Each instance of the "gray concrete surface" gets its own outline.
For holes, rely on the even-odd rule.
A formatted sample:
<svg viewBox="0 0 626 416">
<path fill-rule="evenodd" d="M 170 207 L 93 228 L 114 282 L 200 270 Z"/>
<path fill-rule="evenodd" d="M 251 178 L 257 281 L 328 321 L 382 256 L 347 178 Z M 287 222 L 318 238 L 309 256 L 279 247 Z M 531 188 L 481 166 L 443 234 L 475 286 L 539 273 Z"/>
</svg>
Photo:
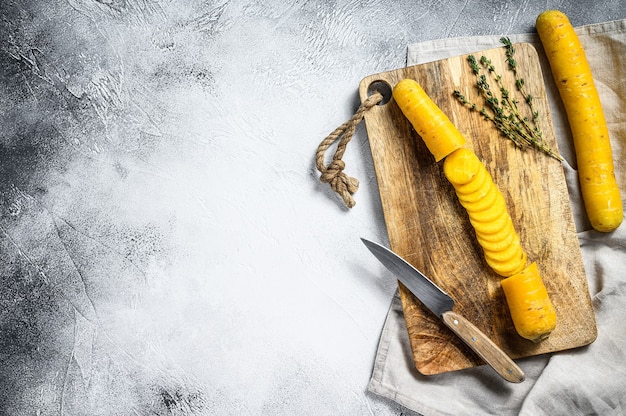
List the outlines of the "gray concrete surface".
<svg viewBox="0 0 626 416">
<path fill-rule="evenodd" d="M 623 0 L 554 2 L 508 1 L 299 1 L 65 0 L 35 1 L 21 0 L 0 3 L 0 88 L 0 415 L 408 415 L 412 412 L 366 392 L 379 335 L 396 285 L 363 249 L 359 236 L 387 241 L 365 130 L 360 127 L 345 157 L 348 173 L 362 180 L 356 207 L 348 212 L 327 186 L 319 183 L 312 157 L 321 138 L 352 115 L 358 103 L 356 88 L 364 76 L 405 66 L 407 44 L 436 38 L 533 31 L 535 17 L 546 8 L 561 8 L 576 26 L 626 17 Z"/>
</svg>

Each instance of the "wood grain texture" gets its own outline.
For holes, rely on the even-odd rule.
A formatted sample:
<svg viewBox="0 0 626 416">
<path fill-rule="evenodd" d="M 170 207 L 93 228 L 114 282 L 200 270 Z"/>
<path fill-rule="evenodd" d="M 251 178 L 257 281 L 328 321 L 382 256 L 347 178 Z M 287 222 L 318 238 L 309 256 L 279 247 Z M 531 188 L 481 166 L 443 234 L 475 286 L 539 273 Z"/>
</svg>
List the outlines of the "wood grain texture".
<svg viewBox="0 0 626 416">
<path fill-rule="evenodd" d="M 596 339 L 597 329 L 562 167 L 558 161 L 532 149 L 519 149 L 479 115 L 460 105 L 451 93 L 457 88 L 471 100 L 479 104 L 474 79 L 465 55 L 369 76 L 362 80 L 359 87 L 361 100 L 366 100 L 368 88 L 373 81 L 384 81 L 392 87 L 403 78 L 414 78 L 466 137 L 470 148 L 481 158 L 506 199 L 508 208 L 530 262 L 536 261 L 557 312 L 557 328 L 547 340 L 537 344 L 522 338 L 515 332 L 500 284 L 501 279 L 486 263 L 467 214 L 457 199 L 453 187 L 443 176 L 442 162 L 436 162 L 393 100 L 366 113 L 365 120 L 391 248 L 424 273 L 456 300 L 455 309 L 484 332 L 511 357 L 518 358 L 565 350 L 587 345 Z M 482 361 L 437 318 L 420 303 L 403 285 L 399 284 L 404 313 L 416 368 L 423 374 L 434 374 L 482 365 Z M 519 70 L 540 114 L 544 138 L 553 149 L 557 148 L 537 54 L 531 44 L 515 44 Z M 478 58 L 482 55 L 490 58 L 504 79 L 505 85 L 514 86 L 514 81 L 506 66 L 503 47 L 474 54 Z"/>
</svg>

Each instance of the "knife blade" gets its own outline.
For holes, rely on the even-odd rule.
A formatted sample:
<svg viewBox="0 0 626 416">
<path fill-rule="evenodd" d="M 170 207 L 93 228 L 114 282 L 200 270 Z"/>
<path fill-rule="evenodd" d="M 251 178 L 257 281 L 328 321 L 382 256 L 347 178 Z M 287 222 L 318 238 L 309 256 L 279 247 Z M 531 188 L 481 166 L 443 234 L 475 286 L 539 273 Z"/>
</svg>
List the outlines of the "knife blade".
<svg viewBox="0 0 626 416">
<path fill-rule="evenodd" d="M 381 263 L 400 280 L 405 287 L 412 293 L 479 356 L 497 372 L 501 377 L 510 382 L 517 383 L 524 381 L 525 375 L 512 359 L 472 323 L 459 314 L 453 311 L 454 301 L 450 296 L 414 267 L 401 257 L 389 249 L 377 243 L 361 238 L 364 244 Z"/>
</svg>

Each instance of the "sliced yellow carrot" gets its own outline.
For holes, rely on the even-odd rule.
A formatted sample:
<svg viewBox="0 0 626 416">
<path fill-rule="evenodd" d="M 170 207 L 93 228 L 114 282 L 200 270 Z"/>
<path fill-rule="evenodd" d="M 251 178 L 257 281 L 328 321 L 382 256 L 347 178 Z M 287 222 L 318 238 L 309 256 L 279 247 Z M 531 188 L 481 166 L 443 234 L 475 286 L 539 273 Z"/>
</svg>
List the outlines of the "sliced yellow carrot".
<svg viewBox="0 0 626 416">
<path fill-rule="evenodd" d="M 483 249 L 486 262 L 498 274 L 505 277 L 518 272 L 526 266 L 527 258 L 508 211 L 504 197 L 493 181 L 491 176 L 482 162 L 470 149 L 460 148 L 446 157 L 443 168 L 444 174 L 452 184 L 461 205 L 466 209 L 471 224 L 475 231 L 477 240 Z"/>
<path fill-rule="evenodd" d="M 445 176 L 455 187 L 458 190 L 457 186 L 476 181 L 476 175 L 483 171 L 481 162 L 472 151 L 466 148 L 460 148 L 447 156 L 447 162 L 443 167 Z"/>
<path fill-rule="evenodd" d="M 519 335 L 534 342 L 538 342 L 548 337 L 555 328 L 557 320 L 556 312 L 540 274 L 536 263 L 534 262 L 520 272 L 501 281 L 501 285 L 503 289 L 515 328 Z"/>
<path fill-rule="evenodd" d="M 496 221 L 499 217 L 504 216 L 508 217 L 508 214 L 505 200 L 501 195 L 496 193 L 497 197 L 493 201 L 491 206 L 489 209 L 477 210 L 467 210 L 468 213 L 471 220 L 478 223 L 486 223 Z"/>
<path fill-rule="evenodd" d="M 501 276 L 508 277 L 520 272 L 526 267 L 527 263 L 527 255 L 523 250 L 517 254 L 520 254 L 514 258 L 510 260 L 505 261 L 501 261 L 497 260 L 485 255 L 485 259 L 488 265 Z"/>
<path fill-rule="evenodd" d="M 480 245 L 480 241 L 487 241 L 491 243 L 495 243 L 503 240 L 507 238 L 511 234 L 517 234 L 515 230 L 512 222 L 507 222 L 503 229 L 495 233 L 487 233 L 477 232 L 477 237 Z"/>
<path fill-rule="evenodd" d="M 553 329 L 556 321 L 550 313 L 555 313 L 537 270 L 536 263 L 532 263 L 530 267 L 526 267 L 528 260 L 507 209 L 505 200 L 482 162 L 472 151 L 464 148 L 465 139 L 444 114 L 432 101 L 414 80 L 404 79 L 394 87 L 393 96 L 402 111 L 413 126 L 437 161 L 445 158 L 443 169 L 446 177 L 455 188 L 455 192 L 462 206 L 467 210 L 470 221 L 475 230 L 477 240 L 483 249 L 485 261 L 497 273 L 505 277 L 502 284 L 516 329 L 523 337 L 537 341 L 544 339 Z M 534 308 L 537 304 L 540 312 Z"/>
<path fill-rule="evenodd" d="M 456 192 L 457 196 L 462 203 L 475 203 L 487 196 L 490 192 L 490 187 L 486 186 L 482 186 L 477 190 L 473 192 L 469 193 L 462 193 Z"/>
<path fill-rule="evenodd" d="M 465 143 L 465 139 L 445 114 L 430 98 L 416 81 L 411 79 L 402 79 L 393 89 L 393 97 L 406 118 L 410 121 L 415 131 L 419 134 L 436 161 L 440 161 L 455 150 L 462 147 Z"/>
<path fill-rule="evenodd" d="M 503 249 L 498 250 L 494 250 L 484 249 L 485 257 L 491 260 L 502 263 L 522 258 L 523 252 L 521 245 L 517 244 L 513 244 L 513 241 L 509 246 Z M 526 267 L 525 263 L 523 266 Z"/>
<path fill-rule="evenodd" d="M 502 196 L 496 187 L 490 187 L 490 189 L 484 194 L 482 198 L 474 202 L 464 201 L 460 198 L 459 201 L 464 208 L 469 212 L 472 211 L 476 212 L 485 210 L 494 204 L 496 199 L 500 196 Z"/>
<path fill-rule="evenodd" d="M 519 235 L 515 232 L 511 232 L 507 231 L 502 238 L 491 241 L 485 239 L 483 235 L 477 234 L 477 240 L 480 246 L 486 251 L 490 251 L 494 252 L 498 251 L 505 250 L 509 247 L 514 244 L 520 244 L 519 239 Z"/>
<path fill-rule="evenodd" d="M 512 222 L 508 212 L 505 210 L 500 212 L 498 216 L 493 220 L 486 222 L 474 221 L 470 214 L 470 222 L 474 228 L 477 234 L 485 235 L 486 234 L 492 234 L 497 233 L 505 228 L 508 224 Z"/>
<path fill-rule="evenodd" d="M 456 185 L 455 189 L 458 194 L 467 195 L 477 191 L 482 188 L 488 186 L 492 180 L 490 175 L 486 169 L 480 169 L 475 175 L 473 179 L 469 182 L 461 185 Z"/>
</svg>

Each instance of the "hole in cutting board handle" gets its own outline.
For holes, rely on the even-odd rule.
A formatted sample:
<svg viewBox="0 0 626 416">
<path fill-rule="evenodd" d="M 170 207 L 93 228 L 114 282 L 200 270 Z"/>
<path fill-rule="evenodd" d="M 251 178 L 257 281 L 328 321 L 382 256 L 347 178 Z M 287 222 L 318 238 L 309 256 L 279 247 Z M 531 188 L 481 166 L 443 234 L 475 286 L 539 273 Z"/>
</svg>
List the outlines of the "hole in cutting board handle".
<svg viewBox="0 0 626 416">
<path fill-rule="evenodd" d="M 386 81 L 378 80 L 372 82 L 369 86 L 367 92 L 367 96 L 369 97 L 376 92 L 379 92 L 384 98 L 376 105 L 385 105 L 391 99 L 392 95 L 392 89 L 390 85 Z"/>
</svg>

